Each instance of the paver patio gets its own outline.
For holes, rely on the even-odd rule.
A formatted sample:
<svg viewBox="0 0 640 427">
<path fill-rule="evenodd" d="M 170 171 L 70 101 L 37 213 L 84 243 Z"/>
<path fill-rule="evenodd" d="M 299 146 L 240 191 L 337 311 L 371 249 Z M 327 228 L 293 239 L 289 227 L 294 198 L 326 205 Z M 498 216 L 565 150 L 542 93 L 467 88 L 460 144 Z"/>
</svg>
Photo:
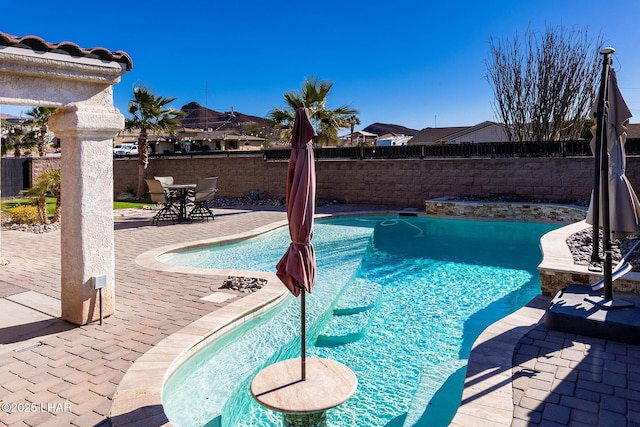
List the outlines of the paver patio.
<svg viewBox="0 0 640 427">
<path fill-rule="evenodd" d="M 105 319 L 102 327 L 98 323 L 77 327 L 59 320 L 60 256 L 60 231 L 39 235 L 2 229 L 2 253 L 11 263 L 0 271 L 0 425 L 52 426 L 56 425 L 107 426 L 113 397 L 120 382 L 134 362 L 161 340 L 209 313 L 242 298 L 233 292 L 218 289 L 225 277 L 151 270 L 135 263 L 137 255 L 155 247 L 235 234 L 287 219 L 283 208 L 216 208 L 216 221 L 151 226 L 149 211 L 115 212 L 116 274 L 116 314 Z M 512 371 L 509 353 L 501 363 L 507 363 L 508 399 L 512 399 L 513 416 L 508 420 L 474 416 L 482 413 L 482 401 L 472 392 L 500 370 L 480 351 L 474 350 L 470 363 L 484 362 L 489 368 L 473 368 L 482 376 L 468 385 L 467 401 L 481 404 L 468 407 L 467 416 L 455 420 L 473 419 L 474 427 L 485 425 L 599 425 L 632 426 L 640 424 L 640 347 L 548 331 L 541 325 L 535 326 L 542 313 L 543 298 L 528 308 L 528 317 L 514 315 L 506 326 L 494 325 L 484 333 L 477 350 L 506 340 L 504 332 L 513 329 L 509 345 L 516 349 Z M 370 210 L 375 207 L 335 205 L 318 211 Z M 228 292 L 232 298 L 201 299 L 215 292 Z M 498 403 L 492 387 L 480 393 Z"/>
</svg>

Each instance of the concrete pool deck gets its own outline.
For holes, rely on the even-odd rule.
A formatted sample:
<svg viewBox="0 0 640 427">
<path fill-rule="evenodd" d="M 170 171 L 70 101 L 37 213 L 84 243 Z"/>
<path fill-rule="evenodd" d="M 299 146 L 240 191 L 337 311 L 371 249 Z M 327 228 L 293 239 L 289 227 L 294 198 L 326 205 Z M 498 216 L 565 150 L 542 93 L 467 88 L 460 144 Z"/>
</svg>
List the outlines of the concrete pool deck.
<svg viewBox="0 0 640 427">
<path fill-rule="evenodd" d="M 253 207 L 215 209 L 216 220 L 204 223 L 151 226 L 149 211 L 114 212 L 116 253 L 116 314 L 105 319 L 104 323 L 77 327 L 59 320 L 60 260 L 60 231 L 39 235 L 2 229 L 2 256 L 11 263 L 0 271 L 0 424 L 39 426 L 69 425 L 88 426 L 128 425 L 153 426 L 167 423 L 157 399 L 138 387 L 128 387 L 144 378 L 155 384 L 167 372 L 163 364 L 176 362 L 176 353 L 162 351 L 162 345 L 173 342 L 180 350 L 200 334 L 208 334 L 197 325 L 215 328 L 246 312 L 256 313 L 254 298 L 277 299 L 282 287 L 275 282 L 255 294 L 244 296 L 219 288 L 227 273 L 204 275 L 191 272 L 151 269 L 136 263 L 137 258 L 149 250 L 179 243 L 239 234 L 287 219 L 283 209 Z M 549 298 L 538 297 L 526 307 L 491 326 L 477 339 L 470 358 L 463 402 L 453 424 L 463 426 L 600 425 L 631 426 L 640 424 L 640 347 L 547 330 L 540 322 Z M 348 212 L 376 209 L 362 206 L 335 205 L 317 210 L 321 212 Z"/>
</svg>

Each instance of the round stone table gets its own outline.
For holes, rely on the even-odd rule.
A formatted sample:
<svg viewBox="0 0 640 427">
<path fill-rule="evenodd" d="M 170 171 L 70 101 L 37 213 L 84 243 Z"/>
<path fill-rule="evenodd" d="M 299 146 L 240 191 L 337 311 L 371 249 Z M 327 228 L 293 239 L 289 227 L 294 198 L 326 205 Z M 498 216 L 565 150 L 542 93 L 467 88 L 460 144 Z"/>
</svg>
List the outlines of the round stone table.
<svg viewBox="0 0 640 427">
<path fill-rule="evenodd" d="M 250 390 L 253 397 L 259 404 L 274 411 L 283 413 L 283 427 L 321 427 L 326 426 L 326 411 L 343 403 L 351 397 L 357 388 L 357 379 L 354 373 L 346 366 L 330 359 L 312 358 L 306 359 L 306 381 L 301 381 L 301 362 L 300 357 L 279 362 L 269 366 L 258 373 L 251 382 Z"/>
</svg>

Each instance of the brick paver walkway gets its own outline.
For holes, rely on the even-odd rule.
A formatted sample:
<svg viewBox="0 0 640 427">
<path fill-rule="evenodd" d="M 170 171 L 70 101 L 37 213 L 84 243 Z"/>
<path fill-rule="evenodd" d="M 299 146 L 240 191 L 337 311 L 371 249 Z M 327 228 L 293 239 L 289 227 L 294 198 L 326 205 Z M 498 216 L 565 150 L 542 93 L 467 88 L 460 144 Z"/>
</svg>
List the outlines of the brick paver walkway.
<svg viewBox="0 0 640 427">
<path fill-rule="evenodd" d="M 287 218 L 282 209 L 258 209 L 217 209 L 215 222 L 151 226 L 148 212 L 123 216 L 116 210 L 115 242 L 116 246 L 116 314 L 105 319 L 104 325 L 94 324 L 77 327 L 41 313 L 32 322 L 0 327 L 0 425 L 57 426 L 108 426 L 112 399 L 119 383 L 133 362 L 158 342 L 204 315 L 241 297 L 237 295 L 221 304 L 200 299 L 217 290 L 224 277 L 159 272 L 138 266 L 134 258 L 153 247 L 234 234 Z M 515 358 L 514 379 L 514 425 L 640 425 L 640 348 L 547 331 L 539 325 L 522 340 Z M 11 264 L 0 269 L 0 301 L 9 303 L 11 298 L 29 291 L 52 298 L 60 298 L 60 232 L 39 235 L 2 230 L 2 254 Z M 354 210 L 347 206 L 333 206 L 330 210 Z"/>
<path fill-rule="evenodd" d="M 514 359 L 513 381 L 514 417 L 512 426 L 602 426 L 640 426 L 640 346 L 631 345 L 568 333 L 549 330 L 542 325 L 538 325 L 519 342 Z"/>
</svg>

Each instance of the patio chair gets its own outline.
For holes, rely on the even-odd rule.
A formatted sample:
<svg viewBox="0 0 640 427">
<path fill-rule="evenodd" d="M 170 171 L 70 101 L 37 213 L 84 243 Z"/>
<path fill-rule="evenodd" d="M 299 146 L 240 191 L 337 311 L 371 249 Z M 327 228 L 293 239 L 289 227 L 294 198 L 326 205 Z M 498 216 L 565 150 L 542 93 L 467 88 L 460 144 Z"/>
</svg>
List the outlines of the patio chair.
<svg viewBox="0 0 640 427">
<path fill-rule="evenodd" d="M 154 176 L 154 179 L 158 181 L 164 186 L 166 185 L 170 185 L 174 183 L 174 178 L 171 176 Z"/>
<path fill-rule="evenodd" d="M 175 198 L 166 193 L 160 181 L 156 179 L 145 179 L 146 182 L 149 189 L 149 193 L 152 201 L 161 206 L 160 208 L 152 220 L 152 224 L 158 225 L 160 220 L 171 220 L 173 224 L 174 222 L 179 219 L 179 214 L 174 204 L 176 200 Z"/>
<path fill-rule="evenodd" d="M 194 205 L 189 214 L 189 218 L 192 219 L 208 220 L 209 218 L 214 219 L 214 215 L 208 205 L 209 202 L 214 199 L 217 188 L 217 182 L 218 176 L 200 179 L 198 179 L 193 200 Z"/>
<path fill-rule="evenodd" d="M 168 185 L 172 185 L 174 182 L 174 178 L 171 176 L 154 176 L 154 179 L 160 181 L 160 182 L 165 189 L 165 193 L 170 194 L 168 195 L 174 196 L 175 191 L 169 190 L 165 188 Z"/>
</svg>

